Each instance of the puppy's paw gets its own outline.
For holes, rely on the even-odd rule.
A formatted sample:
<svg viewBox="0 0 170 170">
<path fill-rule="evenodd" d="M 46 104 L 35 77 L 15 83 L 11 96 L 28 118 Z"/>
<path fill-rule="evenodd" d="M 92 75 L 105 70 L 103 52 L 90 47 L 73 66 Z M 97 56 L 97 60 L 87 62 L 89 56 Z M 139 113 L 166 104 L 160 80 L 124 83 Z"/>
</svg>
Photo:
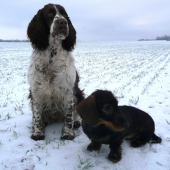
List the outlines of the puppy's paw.
<svg viewBox="0 0 170 170">
<path fill-rule="evenodd" d="M 109 153 L 108 158 L 108 159 L 114 163 L 116 163 L 120 161 L 121 159 L 121 154 L 119 154 Z"/>
<path fill-rule="evenodd" d="M 87 148 L 87 150 L 91 151 L 96 150 L 100 150 L 101 146 L 101 144 L 98 144 L 90 143 Z"/>
<path fill-rule="evenodd" d="M 74 129 L 78 129 L 81 125 L 80 121 L 75 121 L 73 127 Z"/>
<path fill-rule="evenodd" d="M 144 145 L 146 143 L 142 143 L 142 142 L 138 140 L 133 140 L 135 141 L 131 141 L 131 146 L 135 148 L 139 147 Z"/>
<path fill-rule="evenodd" d="M 33 135 L 32 134 L 31 138 L 36 141 L 39 140 L 44 140 L 45 139 L 45 135 L 35 135 L 37 136 Z"/>
</svg>

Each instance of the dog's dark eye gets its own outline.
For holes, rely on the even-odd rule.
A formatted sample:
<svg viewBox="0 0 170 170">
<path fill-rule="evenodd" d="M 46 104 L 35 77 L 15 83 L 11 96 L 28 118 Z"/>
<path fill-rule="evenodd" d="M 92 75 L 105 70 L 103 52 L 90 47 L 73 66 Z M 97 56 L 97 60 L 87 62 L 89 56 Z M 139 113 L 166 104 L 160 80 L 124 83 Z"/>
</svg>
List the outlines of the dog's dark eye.
<svg viewBox="0 0 170 170">
<path fill-rule="evenodd" d="M 102 107 L 104 108 L 102 109 L 104 113 L 108 114 L 106 115 L 111 115 L 113 113 L 114 109 L 112 105 L 110 104 L 106 104 Z"/>
<path fill-rule="evenodd" d="M 54 17 L 54 13 L 51 12 L 46 15 L 51 18 L 52 17 Z"/>
</svg>

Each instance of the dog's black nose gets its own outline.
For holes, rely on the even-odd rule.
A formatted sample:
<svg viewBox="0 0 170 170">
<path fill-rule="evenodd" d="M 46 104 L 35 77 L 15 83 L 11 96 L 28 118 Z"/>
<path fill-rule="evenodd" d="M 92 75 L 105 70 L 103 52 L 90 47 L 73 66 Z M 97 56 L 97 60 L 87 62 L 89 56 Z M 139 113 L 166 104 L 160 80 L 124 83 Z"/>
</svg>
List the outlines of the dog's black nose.
<svg viewBox="0 0 170 170">
<path fill-rule="evenodd" d="M 58 22 L 59 25 L 62 26 L 67 26 L 67 21 L 64 19 L 59 19 Z"/>
</svg>

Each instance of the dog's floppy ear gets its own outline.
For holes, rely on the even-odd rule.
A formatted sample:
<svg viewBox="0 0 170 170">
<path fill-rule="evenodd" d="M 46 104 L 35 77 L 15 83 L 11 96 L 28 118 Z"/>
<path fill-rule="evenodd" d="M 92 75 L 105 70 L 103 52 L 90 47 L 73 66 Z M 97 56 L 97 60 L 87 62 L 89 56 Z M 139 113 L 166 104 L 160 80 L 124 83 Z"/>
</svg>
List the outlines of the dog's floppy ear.
<svg viewBox="0 0 170 170">
<path fill-rule="evenodd" d="M 38 11 L 36 15 L 35 15 L 31 21 L 28 26 L 27 33 L 28 38 L 29 38 L 31 43 L 32 43 L 33 48 L 36 48 L 40 50 L 44 50 L 48 47 L 49 43 L 48 39 L 49 33 L 49 31 L 46 24 L 45 24 L 42 12 L 43 12 L 43 9 L 42 9 Z"/>
<path fill-rule="evenodd" d="M 67 18 L 69 29 L 69 33 L 65 40 L 62 41 L 62 44 L 63 48 L 67 50 L 68 51 L 72 51 L 73 50 L 76 43 L 76 31 L 73 25 L 72 24 L 70 19 L 68 18 Z"/>
<path fill-rule="evenodd" d="M 91 125 L 96 125 L 99 121 L 99 117 L 97 111 L 95 97 L 94 95 L 90 95 L 90 96 L 83 100 L 76 108 L 76 110 L 77 110 L 79 114 L 82 119 L 82 120 Z"/>
</svg>

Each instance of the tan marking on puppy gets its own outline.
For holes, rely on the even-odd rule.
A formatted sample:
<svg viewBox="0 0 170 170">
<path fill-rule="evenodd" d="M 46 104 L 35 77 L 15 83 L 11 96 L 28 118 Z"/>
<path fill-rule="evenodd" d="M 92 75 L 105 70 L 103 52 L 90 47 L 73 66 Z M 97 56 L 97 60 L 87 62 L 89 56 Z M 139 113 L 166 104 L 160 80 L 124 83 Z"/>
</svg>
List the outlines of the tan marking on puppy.
<svg viewBox="0 0 170 170">
<path fill-rule="evenodd" d="M 98 142 L 103 142 L 101 141 L 109 140 L 110 136 L 109 135 L 104 137 L 103 137 L 98 140 Z"/>
<path fill-rule="evenodd" d="M 104 124 L 109 128 L 115 131 L 122 131 L 125 129 L 121 126 L 115 125 L 108 121 L 101 119 L 99 119 L 99 122 L 95 125 L 93 126 L 95 127 L 101 124 Z"/>
<path fill-rule="evenodd" d="M 131 133 L 131 134 L 124 137 L 126 139 L 130 139 L 136 136 L 136 133 Z"/>
</svg>

